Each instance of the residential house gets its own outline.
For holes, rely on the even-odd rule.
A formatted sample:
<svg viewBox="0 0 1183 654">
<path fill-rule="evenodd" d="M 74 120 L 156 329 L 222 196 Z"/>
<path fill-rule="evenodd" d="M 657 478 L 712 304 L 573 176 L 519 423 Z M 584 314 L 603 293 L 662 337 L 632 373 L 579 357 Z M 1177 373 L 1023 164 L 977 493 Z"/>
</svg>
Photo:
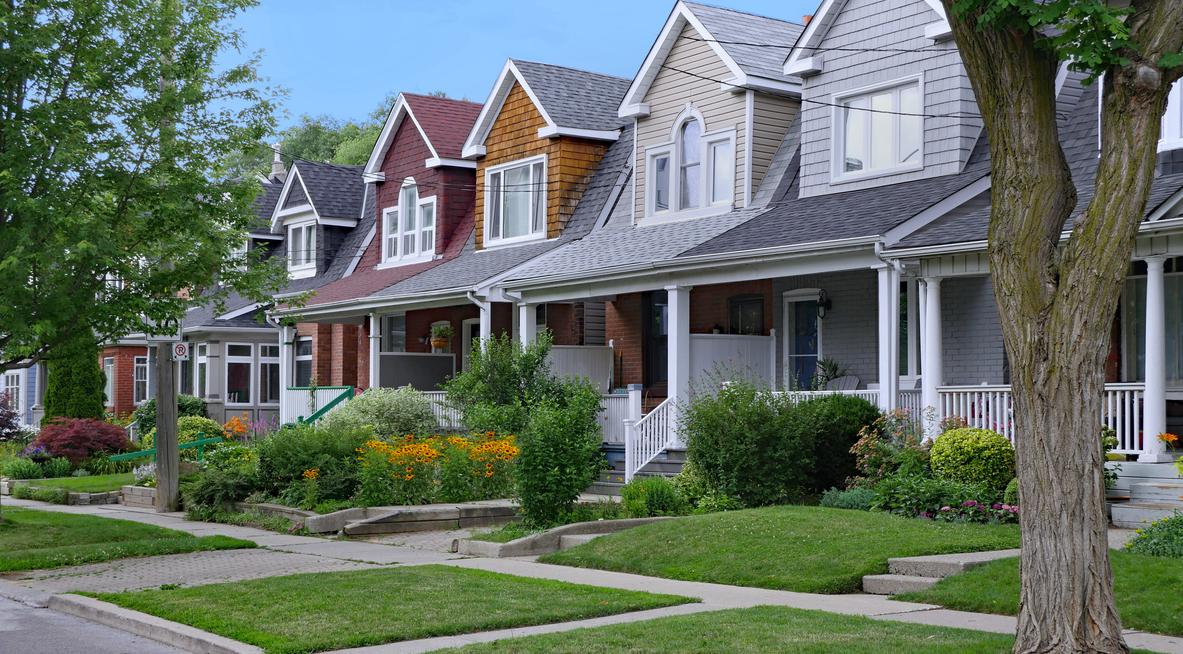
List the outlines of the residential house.
<svg viewBox="0 0 1183 654">
<path fill-rule="evenodd" d="M 46 366 L 42 363 L 35 363 L 25 367 L 4 371 L 0 377 L 0 399 L 17 414 L 18 423 L 23 426 L 39 426 L 43 413 L 44 394 L 46 382 Z"/>
</svg>

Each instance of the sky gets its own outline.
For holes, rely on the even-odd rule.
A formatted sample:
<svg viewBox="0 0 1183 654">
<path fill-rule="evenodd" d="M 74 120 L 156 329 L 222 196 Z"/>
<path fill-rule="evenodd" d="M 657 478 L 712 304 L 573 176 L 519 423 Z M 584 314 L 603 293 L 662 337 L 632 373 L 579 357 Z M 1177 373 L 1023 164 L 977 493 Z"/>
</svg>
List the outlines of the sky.
<svg viewBox="0 0 1183 654">
<path fill-rule="evenodd" d="M 449 96 L 483 102 L 508 57 L 563 65 L 632 79 L 673 6 L 673 0 L 595 0 L 591 2 L 554 0 L 514 0 L 500 2 L 474 0 L 263 0 L 237 18 L 244 37 L 244 52 L 262 51 L 261 72 L 272 83 L 288 90 L 279 119 L 281 129 L 296 122 L 301 115 L 325 115 L 344 120 L 365 118 L 390 92 L 446 92 Z M 712 0 L 713 4 L 796 22 L 815 11 L 819 0 Z"/>
</svg>

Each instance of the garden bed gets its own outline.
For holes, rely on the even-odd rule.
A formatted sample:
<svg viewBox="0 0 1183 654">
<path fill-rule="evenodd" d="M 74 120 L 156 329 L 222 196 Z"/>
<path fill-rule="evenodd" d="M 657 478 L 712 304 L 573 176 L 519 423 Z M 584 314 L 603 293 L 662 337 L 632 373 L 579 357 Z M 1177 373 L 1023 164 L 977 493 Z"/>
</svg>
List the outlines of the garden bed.
<svg viewBox="0 0 1183 654">
<path fill-rule="evenodd" d="M 98 492 L 74 492 L 58 486 L 46 485 L 42 482 L 54 480 L 33 479 L 35 480 L 11 480 L 0 482 L 0 494 L 12 496 L 19 499 L 28 499 L 64 505 L 88 505 L 111 504 L 119 503 L 122 493 L 118 490 Z"/>
</svg>

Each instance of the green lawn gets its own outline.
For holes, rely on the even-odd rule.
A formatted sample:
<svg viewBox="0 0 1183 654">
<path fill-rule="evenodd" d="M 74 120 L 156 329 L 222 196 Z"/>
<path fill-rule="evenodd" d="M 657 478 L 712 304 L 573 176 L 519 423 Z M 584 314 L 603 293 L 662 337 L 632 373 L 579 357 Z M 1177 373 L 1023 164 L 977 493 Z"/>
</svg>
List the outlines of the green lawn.
<svg viewBox="0 0 1183 654">
<path fill-rule="evenodd" d="M 568 621 L 692 602 L 687 598 L 585 586 L 436 565 L 307 574 L 185 588 L 94 595 L 101 599 L 264 648 L 270 654 L 293 654 L 372 645 L 414 639 Z"/>
<path fill-rule="evenodd" d="M 836 593 L 858 591 L 862 576 L 887 572 L 887 559 L 892 557 L 1016 548 L 1020 542 L 1017 525 L 985 525 L 940 523 L 873 512 L 803 506 L 783 506 L 703 515 L 664 521 L 597 538 L 586 545 L 544 556 L 543 562 L 619 571 L 676 579 L 807 592 Z"/>
<path fill-rule="evenodd" d="M 181 532 L 134 522 L 87 516 L 4 507 L 0 531 L 0 572 L 50 568 L 132 557 L 199 551 L 255 547 L 254 543 L 221 536 L 197 537 Z"/>
<path fill-rule="evenodd" d="M 448 651 L 469 654 L 500 653 L 541 654 L 680 654 L 688 651 L 697 654 L 877 654 L 883 652 L 898 652 L 912 654 L 1003 654 L 1011 651 L 1013 637 L 989 633 L 873 620 L 868 618 L 778 607 L 757 607 L 703 613 L 618 625 L 496 641 Z"/>
<path fill-rule="evenodd" d="M 1117 606 L 1125 627 L 1161 634 L 1183 635 L 1183 565 L 1179 559 L 1146 556 L 1122 551 L 1111 551 L 1111 557 Z M 1019 593 L 1019 559 L 1015 557 L 998 561 L 943 580 L 928 590 L 898 596 L 894 599 L 936 604 L 962 610 L 1010 615 L 1017 614 Z"/>
<path fill-rule="evenodd" d="M 120 473 L 108 475 L 97 475 L 78 477 L 66 477 L 30 480 L 27 485 L 37 487 L 65 489 L 70 492 L 81 492 L 90 493 L 117 490 L 126 485 L 134 485 L 134 477 L 132 473 Z"/>
</svg>

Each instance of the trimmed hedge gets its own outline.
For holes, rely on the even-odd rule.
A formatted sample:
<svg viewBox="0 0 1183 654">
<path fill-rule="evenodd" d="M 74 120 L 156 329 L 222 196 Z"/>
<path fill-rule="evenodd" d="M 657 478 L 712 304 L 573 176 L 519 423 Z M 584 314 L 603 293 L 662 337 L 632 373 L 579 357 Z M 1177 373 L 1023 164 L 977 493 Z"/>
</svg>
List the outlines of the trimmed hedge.
<svg viewBox="0 0 1183 654">
<path fill-rule="evenodd" d="M 937 437 L 931 449 L 931 467 L 937 478 L 969 484 L 983 484 L 1000 494 L 1015 475 L 1015 456 L 1014 449 L 1006 438 L 991 430 L 970 428 L 961 428 L 948 431 Z"/>
</svg>

